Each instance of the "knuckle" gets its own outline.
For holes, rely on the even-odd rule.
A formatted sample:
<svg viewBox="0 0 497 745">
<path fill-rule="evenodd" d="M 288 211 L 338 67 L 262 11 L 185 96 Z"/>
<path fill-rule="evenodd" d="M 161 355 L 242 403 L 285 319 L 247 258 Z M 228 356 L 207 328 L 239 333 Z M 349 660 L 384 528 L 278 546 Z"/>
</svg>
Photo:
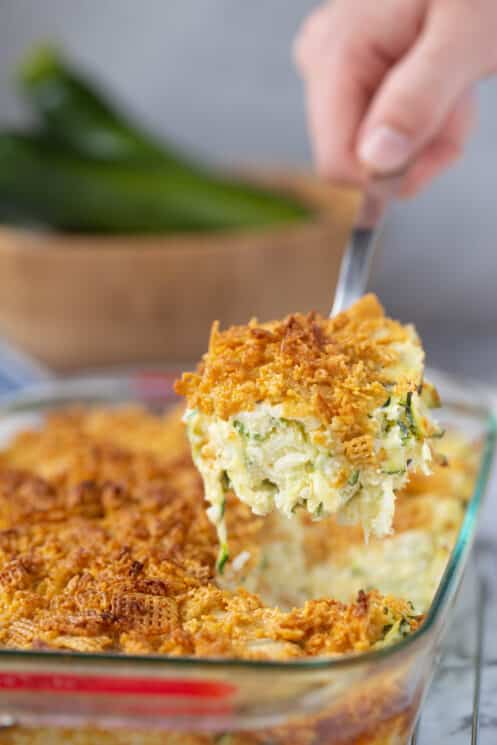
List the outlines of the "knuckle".
<svg viewBox="0 0 497 745">
<path fill-rule="evenodd" d="M 326 21 L 326 16 L 329 9 L 327 5 L 322 5 L 315 9 L 302 23 L 297 33 L 294 44 L 294 58 L 299 68 L 305 69 L 310 60 L 314 56 L 314 52 L 320 41 Z"/>
<path fill-rule="evenodd" d="M 497 31 L 497 3 L 493 0 L 482 0 L 478 2 L 471 0 L 434 0 L 436 15 L 440 27 L 445 32 L 438 34 L 439 38 L 445 37 L 451 44 L 453 52 L 466 59 L 467 73 L 472 76 L 486 74 L 497 71 L 497 46 L 495 42 Z"/>
<path fill-rule="evenodd" d="M 319 173 L 326 179 L 334 183 L 346 185 L 361 186 L 364 179 L 362 169 L 353 157 L 344 155 L 343 152 L 329 150 L 328 152 L 321 154 L 316 163 Z"/>
<path fill-rule="evenodd" d="M 293 53 L 296 64 L 300 71 L 304 74 L 316 67 L 318 62 L 322 65 L 337 59 L 344 59 L 356 49 L 358 45 L 356 29 L 349 21 L 351 20 L 346 2 L 336 0 L 332 2 L 326 2 L 314 10 L 302 24 L 296 36 L 293 48 Z"/>
<path fill-rule="evenodd" d="M 433 115 L 437 107 L 437 101 L 428 85 L 418 89 L 409 91 L 400 87 L 396 87 L 390 91 L 390 100 L 394 109 L 389 119 L 393 120 L 391 123 L 398 126 L 404 133 L 414 138 L 423 134 L 432 121 Z"/>
</svg>

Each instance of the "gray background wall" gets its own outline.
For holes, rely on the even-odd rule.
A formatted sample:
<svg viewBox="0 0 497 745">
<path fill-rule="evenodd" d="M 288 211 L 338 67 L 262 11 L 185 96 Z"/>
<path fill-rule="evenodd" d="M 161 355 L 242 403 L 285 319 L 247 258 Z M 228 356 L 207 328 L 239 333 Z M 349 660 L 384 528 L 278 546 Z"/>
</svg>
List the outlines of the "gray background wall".
<svg viewBox="0 0 497 745">
<path fill-rule="evenodd" d="M 213 161 L 227 163 L 243 161 L 305 163 L 309 158 L 301 87 L 291 61 L 291 41 L 302 18 L 316 3 L 309 0 L 165 0 L 4 0 L 0 5 L 0 120 L 21 121 L 25 115 L 9 84 L 14 63 L 34 40 L 57 40 L 68 52 L 109 85 L 151 129 L 170 136 Z M 480 86 L 481 119 L 464 159 L 416 200 L 398 206 L 387 229 L 383 260 L 372 283 L 393 315 L 416 322 L 425 340 L 431 363 L 497 381 L 497 213 L 497 150 L 496 145 L 497 79 Z"/>
</svg>

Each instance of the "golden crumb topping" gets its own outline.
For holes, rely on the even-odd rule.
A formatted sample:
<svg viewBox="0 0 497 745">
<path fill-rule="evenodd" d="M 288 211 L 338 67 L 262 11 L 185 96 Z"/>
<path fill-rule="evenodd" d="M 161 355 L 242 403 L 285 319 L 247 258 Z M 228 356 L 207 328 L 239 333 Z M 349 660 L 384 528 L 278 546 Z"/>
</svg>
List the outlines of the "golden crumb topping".
<svg viewBox="0 0 497 745">
<path fill-rule="evenodd" d="M 217 550 L 215 529 L 206 516 L 202 483 L 193 465 L 177 411 L 168 417 L 153 416 L 139 409 L 73 410 L 52 416 L 41 430 L 22 433 L 0 456 L 0 645 L 18 648 L 55 648 L 84 652 L 119 651 L 124 653 L 217 656 L 285 659 L 365 650 L 384 640 L 385 630 L 396 626 L 406 634 L 420 623 L 407 602 L 373 592 L 361 592 L 355 603 L 345 604 L 328 599 L 314 600 L 288 612 L 264 605 L 260 598 L 241 589 L 232 591 L 217 586 L 214 567 Z M 235 553 L 255 543 L 263 521 L 252 515 L 246 506 L 229 496 L 227 516 Z"/>
<path fill-rule="evenodd" d="M 355 447 L 361 446 L 357 438 L 368 431 L 367 415 L 392 393 L 401 394 L 417 388 L 422 379 L 422 364 L 411 367 L 405 360 L 405 345 L 417 347 L 422 362 L 422 349 L 413 328 L 387 318 L 375 295 L 367 295 L 348 310 L 331 319 L 325 318 L 316 313 L 290 315 L 283 320 L 259 324 L 255 319 L 245 326 L 234 326 L 221 333 L 217 321 L 213 326 L 208 349 L 196 373 L 184 373 L 182 379 L 176 383 L 176 391 L 187 398 L 189 407 L 225 419 L 241 411 L 252 410 L 257 403 L 284 404 L 286 413 L 296 416 L 315 415 L 327 426 L 330 422 L 345 442 L 355 440 Z"/>
</svg>

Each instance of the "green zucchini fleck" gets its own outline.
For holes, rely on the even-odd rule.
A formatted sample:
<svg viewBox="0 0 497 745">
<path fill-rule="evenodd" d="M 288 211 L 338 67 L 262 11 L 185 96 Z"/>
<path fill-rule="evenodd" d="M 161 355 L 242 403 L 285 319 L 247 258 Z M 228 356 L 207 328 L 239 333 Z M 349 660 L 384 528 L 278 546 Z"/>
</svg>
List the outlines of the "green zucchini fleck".
<svg viewBox="0 0 497 745">
<path fill-rule="evenodd" d="M 390 432 L 390 431 L 395 424 L 395 422 L 391 420 L 385 419 L 383 423 L 383 432 L 386 433 Z"/>
<path fill-rule="evenodd" d="M 413 434 L 417 437 L 419 433 L 416 424 L 413 411 L 412 404 L 412 392 L 408 392 L 406 397 L 406 401 L 405 406 L 407 420 L 410 428 Z"/>
<path fill-rule="evenodd" d="M 239 420 L 234 420 L 233 422 L 233 426 L 236 431 L 243 437 L 247 437 L 248 434 L 245 425 Z"/>
<path fill-rule="evenodd" d="M 239 420 L 234 420 L 233 425 L 234 429 L 243 437 L 246 439 L 250 439 L 258 442 L 262 441 L 267 438 L 261 434 L 257 433 L 250 433 L 244 423 Z"/>
<path fill-rule="evenodd" d="M 227 544 L 223 543 L 220 548 L 216 564 L 216 569 L 219 574 L 223 574 L 224 569 L 225 565 L 229 558 L 229 553 Z"/>
<path fill-rule="evenodd" d="M 430 439 L 440 439 L 444 436 L 446 431 L 444 428 L 440 428 L 440 429 L 436 431 L 430 435 Z"/>
<path fill-rule="evenodd" d="M 232 485 L 229 477 L 226 471 L 223 471 L 221 477 L 221 482 L 224 493 L 232 489 Z M 224 503 L 223 506 L 223 510 L 222 514 L 224 514 Z"/>
<path fill-rule="evenodd" d="M 324 506 L 322 502 L 320 502 L 318 506 L 314 512 L 313 517 L 317 519 L 318 519 L 322 516 L 323 512 Z"/>
<path fill-rule="evenodd" d="M 359 469 L 357 469 L 353 471 L 348 480 L 348 485 L 352 486 L 356 485 L 358 481 L 360 473 Z"/>
<path fill-rule="evenodd" d="M 262 486 L 266 487 L 264 488 L 269 488 L 274 491 L 277 489 L 276 484 L 272 481 L 271 480 L 266 478 L 262 482 Z"/>
<path fill-rule="evenodd" d="M 221 521 L 223 518 L 225 513 L 226 503 L 226 498 L 224 498 L 221 503 L 220 508 L 220 513 Z"/>
<path fill-rule="evenodd" d="M 400 428 L 401 438 L 402 444 L 405 445 L 411 436 L 412 433 L 405 423 L 400 419 L 398 421 L 399 430 Z"/>
</svg>

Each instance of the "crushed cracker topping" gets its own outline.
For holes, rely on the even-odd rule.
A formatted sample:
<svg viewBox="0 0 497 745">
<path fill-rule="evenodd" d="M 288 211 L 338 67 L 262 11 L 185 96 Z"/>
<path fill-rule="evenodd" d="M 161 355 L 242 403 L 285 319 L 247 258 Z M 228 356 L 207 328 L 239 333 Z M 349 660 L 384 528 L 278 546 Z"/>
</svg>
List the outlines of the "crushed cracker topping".
<svg viewBox="0 0 497 745">
<path fill-rule="evenodd" d="M 214 528 L 206 517 L 201 482 L 191 460 L 180 420 L 181 411 L 163 418 L 132 407 L 124 409 L 73 410 L 52 416 L 41 430 L 22 433 L 0 456 L 0 644 L 7 648 L 69 650 L 92 653 L 114 651 L 126 653 L 290 659 L 322 654 L 340 654 L 365 651 L 383 640 L 385 626 L 405 620 L 412 631 L 421 623 L 405 601 L 370 591 L 348 605 L 329 599 L 312 600 L 288 612 L 264 604 L 258 596 L 242 590 L 226 590 L 217 585 L 214 569 L 217 548 Z M 239 552 L 255 545 L 264 523 L 230 495 L 227 510 L 234 551 Z"/>
<path fill-rule="evenodd" d="M 364 297 L 348 310 L 331 319 L 325 318 L 316 313 L 293 314 L 284 319 L 261 324 L 254 318 L 247 326 L 233 326 L 221 332 L 217 322 L 213 323 L 208 350 L 195 373 L 186 372 L 176 384 L 176 391 L 187 398 L 189 408 L 225 419 L 240 412 L 253 410 L 257 403 L 284 404 L 288 416 L 316 415 L 325 426 L 332 425 L 334 431 L 364 459 L 371 451 L 371 444 L 363 441 L 371 428 L 367 415 L 384 402 L 389 392 L 399 396 L 416 389 L 422 381 L 422 369 L 402 371 L 402 346 L 407 343 L 418 347 L 422 359 L 420 342 L 413 328 L 387 318 L 377 298 L 371 294 Z"/>
</svg>

